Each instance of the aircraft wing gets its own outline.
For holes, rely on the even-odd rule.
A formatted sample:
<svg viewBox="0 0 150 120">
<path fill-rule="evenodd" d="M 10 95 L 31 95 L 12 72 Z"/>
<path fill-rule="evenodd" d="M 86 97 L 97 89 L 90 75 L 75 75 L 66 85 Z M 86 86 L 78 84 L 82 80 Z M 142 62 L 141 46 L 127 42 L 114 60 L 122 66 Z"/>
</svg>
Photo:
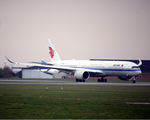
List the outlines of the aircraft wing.
<svg viewBox="0 0 150 120">
<path fill-rule="evenodd" d="M 23 68 L 36 67 L 41 68 L 54 69 L 62 70 L 67 71 L 74 71 L 77 69 L 73 68 L 60 66 L 58 66 L 55 65 L 55 67 L 53 64 L 47 63 L 33 62 L 29 63 L 24 63 L 14 62 L 9 59 L 6 57 L 7 60 L 11 63 L 17 65 L 21 65 L 17 68 Z M 19 67 L 22 66 L 24 67 Z M 13 67 L 16 68 L 18 67 Z"/>
<path fill-rule="evenodd" d="M 68 73 L 69 72 L 74 73 L 74 72 L 79 70 L 80 72 L 80 70 L 85 71 L 91 73 L 98 74 L 102 74 L 100 75 L 104 74 L 103 71 L 99 70 L 95 70 L 88 68 L 87 69 L 85 68 L 82 69 L 82 68 L 65 66 L 60 66 L 49 63 L 42 63 L 38 62 L 26 63 L 22 63 L 14 62 L 9 59 L 6 57 L 6 58 L 10 63 L 18 65 L 22 65 L 23 67 L 18 66 L 20 67 L 14 67 L 15 69 L 20 68 L 18 69 L 25 68 L 42 68 L 40 69 L 45 68 L 49 70 L 50 69 L 56 69 L 62 72 L 67 72 Z"/>
<path fill-rule="evenodd" d="M 16 65 L 19 65 L 19 67 L 13 67 L 16 68 L 24 68 L 35 67 L 39 67 L 39 68 L 45 65 L 47 67 L 46 65 L 54 65 L 51 63 L 47 63 L 35 62 L 25 63 L 15 62 L 11 60 L 6 57 L 5 57 L 7 60 L 9 62 Z"/>
<path fill-rule="evenodd" d="M 35 62 L 30 62 L 32 63 L 45 65 L 54 65 L 51 63 L 47 63 Z"/>
</svg>

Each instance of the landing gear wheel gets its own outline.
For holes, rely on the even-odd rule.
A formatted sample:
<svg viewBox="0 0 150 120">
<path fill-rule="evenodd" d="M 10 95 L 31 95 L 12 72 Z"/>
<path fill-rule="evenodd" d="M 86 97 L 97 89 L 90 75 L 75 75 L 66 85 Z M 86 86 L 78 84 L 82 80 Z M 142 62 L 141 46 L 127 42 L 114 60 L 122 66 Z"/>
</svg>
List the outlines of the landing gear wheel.
<svg viewBox="0 0 150 120">
<path fill-rule="evenodd" d="M 76 82 L 85 82 L 85 80 L 76 79 Z"/>
<path fill-rule="evenodd" d="M 76 79 L 76 82 L 78 82 L 78 79 Z"/>
<path fill-rule="evenodd" d="M 82 82 L 85 82 L 85 80 L 82 80 Z"/>
<path fill-rule="evenodd" d="M 98 79 L 97 82 L 101 82 L 101 79 Z"/>
<path fill-rule="evenodd" d="M 136 83 L 135 79 L 134 81 L 133 79 L 133 83 Z"/>
<path fill-rule="evenodd" d="M 104 79 L 102 76 L 102 78 L 97 80 L 97 82 L 107 82 L 107 79 Z"/>
<path fill-rule="evenodd" d="M 107 82 L 107 79 L 104 79 L 104 82 Z"/>
<path fill-rule="evenodd" d="M 78 79 L 76 79 L 76 82 L 82 82 Z"/>
</svg>

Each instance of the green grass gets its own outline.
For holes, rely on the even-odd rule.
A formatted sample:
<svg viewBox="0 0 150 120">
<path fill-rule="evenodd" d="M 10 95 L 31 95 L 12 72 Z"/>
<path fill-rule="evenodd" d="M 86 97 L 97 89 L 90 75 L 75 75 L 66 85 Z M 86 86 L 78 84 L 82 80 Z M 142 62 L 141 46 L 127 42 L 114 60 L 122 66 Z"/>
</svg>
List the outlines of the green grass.
<svg viewBox="0 0 150 120">
<path fill-rule="evenodd" d="M 27 119 L 34 119 L 39 118 L 44 119 L 49 118 L 55 119 L 59 118 L 68 119 L 73 119 L 77 118 L 86 119 L 111 118 L 115 119 L 118 118 L 122 119 L 124 118 L 128 119 L 128 118 L 132 119 L 134 118 L 138 119 L 145 118 L 150 118 L 150 105 L 138 104 L 127 104 L 127 102 L 150 102 L 150 87 L 124 86 L 99 86 L 77 85 L 0 85 L 0 119 L 7 119 L 11 118 L 20 119 L 22 118 Z"/>
</svg>

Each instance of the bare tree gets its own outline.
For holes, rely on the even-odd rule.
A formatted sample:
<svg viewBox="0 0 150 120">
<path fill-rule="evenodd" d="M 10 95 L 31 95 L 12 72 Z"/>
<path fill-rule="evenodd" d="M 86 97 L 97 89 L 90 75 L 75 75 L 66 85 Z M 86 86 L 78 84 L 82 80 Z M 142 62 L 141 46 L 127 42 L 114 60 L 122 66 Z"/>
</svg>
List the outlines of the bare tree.
<svg viewBox="0 0 150 120">
<path fill-rule="evenodd" d="M 0 68 L 0 77 L 1 79 L 4 75 L 3 74 L 3 70 L 4 69 Z"/>
<path fill-rule="evenodd" d="M 5 66 L 3 70 L 3 77 L 7 78 L 15 76 L 15 73 L 7 66 Z"/>
</svg>

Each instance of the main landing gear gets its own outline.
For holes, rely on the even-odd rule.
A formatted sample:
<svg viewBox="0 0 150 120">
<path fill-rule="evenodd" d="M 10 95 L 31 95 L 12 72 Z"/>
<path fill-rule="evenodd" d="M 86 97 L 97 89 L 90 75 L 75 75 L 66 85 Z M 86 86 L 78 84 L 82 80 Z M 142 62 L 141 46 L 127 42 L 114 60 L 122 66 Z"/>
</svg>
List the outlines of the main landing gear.
<svg viewBox="0 0 150 120">
<path fill-rule="evenodd" d="M 136 83 L 136 80 L 133 80 L 133 83 Z"/>
<path fill-rule="evenodd" d="M 97 82 L 107 82 L 107 79 L 104 79 L 104 77 L 101 77 L 101 79 L 98 79 Z"/>
<path fill-rule="evenodd" d="M 85 82 L 85 80 L 83 79 L 76 79 L 76 82 Z"/>
</svg>

